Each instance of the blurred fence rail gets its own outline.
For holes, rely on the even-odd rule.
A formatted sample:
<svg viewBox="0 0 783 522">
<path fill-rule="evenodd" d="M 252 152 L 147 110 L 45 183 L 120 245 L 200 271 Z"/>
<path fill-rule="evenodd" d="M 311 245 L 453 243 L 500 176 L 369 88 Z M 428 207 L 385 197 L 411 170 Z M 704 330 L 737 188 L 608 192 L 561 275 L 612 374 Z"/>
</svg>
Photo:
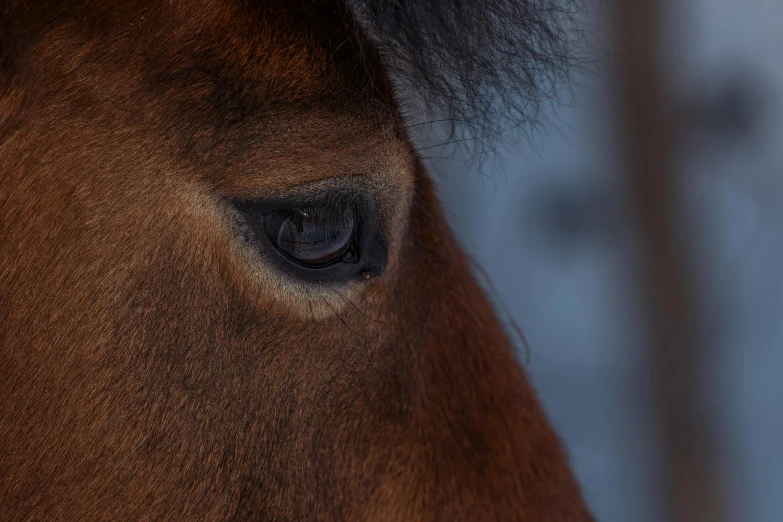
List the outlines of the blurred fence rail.
<svg viewBox="0 0 783 522">
<path fill-rule="evenodd" d="M 687 250 L 683 244 L 678 175 L 682 174 L 677 162 L 678 138 L 682 134 L 676 127 L 678 120 L 666 95 L 667 69 L 662 55 L 666 2 L 659 0 L 613 0 L 613 31 L 618 52 L 615 74 L 618 90 L 618 126 L 627 174 L 626 187 L 637 214 L 639 232 L 645 261 L 640 270 L 643 307 L 647 313 L 647 361 L 651 374 L 656 415 L 659 462 L 657 471 L 667 520 L 674 522 L 723 522 L 727 517 L 715 469 L 712 423 L 703 404 L 705 347 L 699 334 L 699 314 Z"/>
</svg>

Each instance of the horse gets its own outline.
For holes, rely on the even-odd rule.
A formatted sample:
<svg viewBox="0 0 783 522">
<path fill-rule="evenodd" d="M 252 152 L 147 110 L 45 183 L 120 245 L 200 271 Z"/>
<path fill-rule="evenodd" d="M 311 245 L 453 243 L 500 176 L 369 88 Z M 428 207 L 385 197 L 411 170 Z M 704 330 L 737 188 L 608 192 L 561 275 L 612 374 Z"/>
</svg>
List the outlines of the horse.
<svg viewBox="0 0 783 522">
<path fill-rule="evenodd" d="M 554 38 L 512 41 L 521 49 L 542 50 L 534 63 L 558 60 L 536 43 L 554 41 L 559 31 L 543 24 L 550 2 L 449 2 L 306 0 L 2 0 L 0 8 L 0 506 L 3 520 L 318 520 L 415 521 L 455 520 L 585 522 L 592 520 L 562 447 L 516 358 L 514 348 L 445 219 L 426 169 L 409 135 L 402 93 L 418 91 L 424 100 L 450 99 L 453 109 L 480 109 L 480 85 L 501 85 L 501 76 L 468 90 L 484 55 L 439 53 L 454 74 L 437 77 L 436 47 L 477 21 L 499 23 L 495 33 L 466 32 L 453 49 L 485 48 L 502 39 L 503 14 L 519 14 L 516 32 Z M 532 87 L 537 78 L 532 67 L 520 71 Z"/>
</svg>

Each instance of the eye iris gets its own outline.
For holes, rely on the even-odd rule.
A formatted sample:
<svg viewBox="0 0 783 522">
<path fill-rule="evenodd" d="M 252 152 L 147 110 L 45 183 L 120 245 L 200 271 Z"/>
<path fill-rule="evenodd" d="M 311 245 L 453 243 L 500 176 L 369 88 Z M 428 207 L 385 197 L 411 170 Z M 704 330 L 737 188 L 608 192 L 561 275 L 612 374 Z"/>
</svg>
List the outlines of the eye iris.
<svg viewBox="0 0 783 522">
<path fill-rule="evenodd" d="M 355 225 L 354 213 L 348 210 L 340 211 L 323 208 L 277 210 L 269 213 L 265 219 L 265 232 L 277 249 L 289 258 L 309 266 L 325 266 L 343 258 L 347 261 L 354 261 L 356 256 L 347 251 L 352 243 Z"/>
</svg>

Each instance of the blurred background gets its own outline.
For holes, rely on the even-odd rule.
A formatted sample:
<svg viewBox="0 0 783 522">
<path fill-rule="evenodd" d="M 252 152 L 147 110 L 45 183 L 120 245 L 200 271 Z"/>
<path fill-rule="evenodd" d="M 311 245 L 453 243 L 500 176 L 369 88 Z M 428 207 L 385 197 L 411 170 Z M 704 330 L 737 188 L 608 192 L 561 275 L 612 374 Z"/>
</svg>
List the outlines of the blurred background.
<svg viewBox="0 0 783 522">
<path fill-rule="evenodd" d="M 527 134 L 527 139 L 469 162 L 453 145 L 434 146 L 422 152 L 436 178 L 449 218 L 464 246 L 488 275 L 487 287 L 501 315 L 523 331 L 529 347 L 518 341 L 520 356 L 556 429 L 564 440 L 586 498 L 599 522 L 711 521 L 783 522 L 783 161 L 783 3 L 778 0 L 681 0 L 655 4 L 641 1 L 624 9 L 602 2 L 593 4 L 586 20 L 596 70 L 575 77 L 571 94 L 544 117 L 542 128 Z M 645 38 L 655 41 L 655 58 L 647 54 Z M 422 139 L 438 145 L 430 130 Z"/>
</svg>

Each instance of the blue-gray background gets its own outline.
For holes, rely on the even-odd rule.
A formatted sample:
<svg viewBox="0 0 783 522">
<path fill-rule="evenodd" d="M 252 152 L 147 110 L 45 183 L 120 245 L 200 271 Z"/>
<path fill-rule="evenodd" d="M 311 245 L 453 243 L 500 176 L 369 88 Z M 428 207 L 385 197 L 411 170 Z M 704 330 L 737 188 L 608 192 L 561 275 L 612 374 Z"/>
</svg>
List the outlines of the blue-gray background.
<svg viewBox="0 0 783 522">
<path fill-rule="evenodd" d="M 504 306 L 526 334 L 531 348 L 527 369 L 555 427 L 563 436 L 587 500 L 601 522 L 660 522 L 653 476 L 655 465 L 648 378 L 641 356 L 645 347 L 638 284 L 639 242 L 623 191 L 623 174 L 614 140 L 610 47 L 594 45 L 599 72 L 576 80 L 571 101 L 548 120 L 547 131 L 531 134 L 531 142 L 506 150 L 479 166 L 452 158 L 448 150 L 432 153 L 427 165 L 435 172 L 449 217 L 465 247 L 491 276 L 501 312 Z M 783 522 L 783 145 L 783 3 L 779 0 L 691 0 L 669 3 L 671 35 L 664 35 L 672 77 L 671 93 L 686 132 L 682 191 L 686 215 L 683 226 L 696 267 L 709 349 L 710 403 L 720 446 L 721 464 L 732 520 L 752 522 Z M 593 25 L 596 42 L 606 38 L 608 24 L 598 13 Z"/>
</svg>

